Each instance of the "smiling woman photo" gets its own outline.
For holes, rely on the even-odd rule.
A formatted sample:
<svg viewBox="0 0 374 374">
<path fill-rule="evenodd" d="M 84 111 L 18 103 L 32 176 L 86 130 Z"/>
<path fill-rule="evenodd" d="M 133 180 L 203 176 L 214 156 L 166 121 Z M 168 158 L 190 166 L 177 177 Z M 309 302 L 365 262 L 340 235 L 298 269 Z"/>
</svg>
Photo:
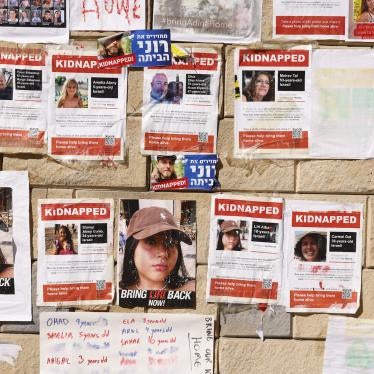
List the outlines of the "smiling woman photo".
<svg viewBox="0 0 374 374">
<path fill-rule="evenodd" d="M 60 108 L 83 108 L 83 102 L 79 92 L 78 85 L 77 81 L 74 79 L 67 79 L 64 84 L 62 88 L 61 95 L 58 100 L 57 103 L 57 107 Z"/>
<path fill-rule="evenodd" d="M 311 232 L 302 235 L 298 240 L 295 247 L 294 253 L 296 258 L 301 261 L 312 262 L 321 262 L 326 261 L 326 243 L 327 245 L 326 237 L 320 233 Z"/>
<path fill-rule="evenodd" d="M 247 102 L 272 101 L 274 101 L 273 73 L 266 71 L 255 71 L 249 81 L 244 85 L 242 97 L 242 101 Z"/>
<path fill-rule="evenodd" d="M 357 21 L 358 22 L 366 22 L 370 23 L 374 22 L 374 0 L 362 0 L 361 10 L 361 14 Z"/>
</svg>

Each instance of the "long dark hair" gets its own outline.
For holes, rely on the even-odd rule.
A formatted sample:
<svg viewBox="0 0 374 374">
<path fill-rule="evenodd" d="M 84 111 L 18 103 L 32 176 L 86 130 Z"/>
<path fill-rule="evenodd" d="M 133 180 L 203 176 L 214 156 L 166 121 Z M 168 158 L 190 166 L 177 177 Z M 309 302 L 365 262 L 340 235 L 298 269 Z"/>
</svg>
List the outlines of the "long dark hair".
<svg viewBox="0 0 374 374">
<path fill-rule="evenodd" d="M 122 278 L 119 284 L 120 289 L 125 289 L 131 286 L 133 286 L 137 284 L 139 280 L 138 272 L 135 265 L 134 256 L 135 251 L 139 242 L 136 238 L 131 237 L 126 240 L 125 249 L 122 272 Z M 169 275 L 165 280 L 165 289 L 176 289 L 182 286 L 186 283 L 191 280 L 191 278 L 188 273 L 184 261 L 181 246 L 179 242 L 176 246 L 178 251 L 178 256 L 177 261 L 174 268 Z"/>
<path fill-rule="evenodd" d="M 367 3 L 367 0 L 363 0 L 361 6 L 361 14 L 365 12 L 368 12 L 369 10 Z"/>
<path fill-rule="evenodd" d="M 63 229 L 66 235 L 66 239 L 65 239 L 68 244 L 69 244 L 71 248 L 70 249 L 74 251 L 73 244 L 72 235 L 68 227 L 64 225 L 60 225 L 57 230 L 57 233 L 59 233 L 60 229 Z"/>
<path fill-rule="evenodd" d="M 218 237 L 217 246 L 216 250 L 224 250 L 224 246 L 222 240 L 222 238 L 225 233 L 221 232 L 220 232 Z M 239 241 L 237 245 L 231 250 L 235 251 L 241 251 L 243 248 L 241 242 L 240 235 L 240 231 L 238 234 Z M 237 232 L 239 231 L 237 230 L 231 230 Z"/>
<path fill-rule="evenodd" d="M 315 261 L 325 261 L 326 259 L 326 251 L 327 241 L 325 236 L 321 234 L 317 233 L 308 233 L 304 235 L 298 240 L 298 241 L 295 247 L 294 252 L 295 256 L 299 257 L 302 261 L 306 261 L 302 253 L 301 246 L 302 248 L 302 242 L 304 238 L 309 237 L 313 239 L 316 243 L 318 248 L 318 259 Z"/>
<path fill-rule="evenodd" d="M 247 97 L 247 101 L 249 95 L 253 100 L 255 95 L 256 81 L 260 75 L 264 75 L 268 77 L 269 81 L 269 89 L 267 94 L 263 97 L 262 101 L 274 101 L 274 91 L 273 87 L 274 83 L 273 76 L 270 72 L 266 71 L 256 71 L 252 77 L 250 82 L 248 86 L 245 88 L 243 94 Z"/>
</svg>

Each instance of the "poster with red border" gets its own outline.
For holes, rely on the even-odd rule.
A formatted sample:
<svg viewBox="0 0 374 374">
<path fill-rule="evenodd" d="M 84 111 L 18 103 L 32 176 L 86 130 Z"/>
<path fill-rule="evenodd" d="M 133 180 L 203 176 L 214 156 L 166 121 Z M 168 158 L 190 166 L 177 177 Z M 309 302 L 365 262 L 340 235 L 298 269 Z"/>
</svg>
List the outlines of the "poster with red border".
<svg viewBox="0 0 374 374">
<path fill-rule="evenodd" d="M 114 293 L 113 230 L 113 200 L 109 199 L 102 200 L 96 199 L 43 199 L 38 201 L 38 271 L 37 304 L 49 306 L 66 305 L 103 305 L 108 304 L 112 301 Z"/>
<path fill-rule="evenodd" d="M 349 0 L 349 6 L 348 29 L 348 41 L 355 41 L 372 42 L 374 39 L 374 5 L 371 1 L 361 0 Z"/>
<path fill-rule="evenodd" d="M 276 304 L 280 296 L 282 260 L 283 217 L 283 200 L 279 198 L 263 198 L 235 195 L 222 194 L 212 196 L 210 230 L 207 293 L 207 301 L 249 304 L 259 303 Z"/>
<path fill-rule="evenodd" d="M 50 73 L 49 86 L 48 129 L 48 153 L 54 158 L 76 160 L 124 160 L 124 146 L 126 130 L 126 100 L 127 72 L 123 68 L 107 69 L 98 68 L 99 62 L 96 51 L 73 47 L 59 50 L 52 50 L 49 54 Z"/>
<path fill-rule="evenodd" d="M 22 152 L 29 153 L 46 153 L 45 140 L 45 134 L 47 126 L 48 88 L 48 84 L 45 49 L 39 45 L 20 45 L 8 43 L 0 43 L 0 151 L 8 153 Z"/>
<path fill-rule="evenodd" d="M 309 312 L 352 314 L 356 313 L 360 303 L 362 254 L 363 204 L 343 204 L 331 202 L 327 202 L 296 200 L 286 200 L 285 204 L 284 225 L 284 253 L 285 259 L 284 286 L 284 300 L 288 312 Z"/>
<path fill-rule="evenodd" d="M 221 69 L 221 57 L 219 49 L 207 48 L 186 47 L 172 44 L 173 62 L 171 66 L 159 68 L 144 68 L 144 77 L 142 117 L 142 153 L 147 155 L 172 154 L 214 154 L 216 150 L 219 82 Z"/>
<path fill-rule="evenodd" d="M 234 51 L 235 91 L 235 155 L 239 158 L 304 158 L 309 156 L 309 137 L 311 117 L 311 46 L 305 46 L 297 46 L 287 49 L 247 49 L 239 48 Z"/>
<path fill-rule="evenodd" d="M 324 39 L 345 40 L 347 32 L 348 1 L 324 0 L 316 0 L 312 1 L 308 0 L 277 0 L 273 2 L 273 39 L 300 40 L 310 39 L 308 40 Z"/>
</svg>

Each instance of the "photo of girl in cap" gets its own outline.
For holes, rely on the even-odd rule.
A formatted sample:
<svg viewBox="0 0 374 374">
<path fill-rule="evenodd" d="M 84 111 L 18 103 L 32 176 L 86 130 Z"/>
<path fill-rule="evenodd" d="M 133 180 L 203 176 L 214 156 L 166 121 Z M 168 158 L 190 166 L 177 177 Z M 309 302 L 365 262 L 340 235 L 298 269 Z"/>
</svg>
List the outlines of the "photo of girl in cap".
<svg viewBox="0 0 374 374">
<path fill-rule="evenodd" d="M 217 246 L 216 250 L 236 251 L 240 251 L 245 250 L 241 242 L 240 235 L 243 231 L 236 221 L 230 220 L 224 220 L 219 226 L 218 238 L 217 242 Z"/>
<path fill-rule="evenodd" d="M 195 291 L 194 271 L 196 252 L 193 245 L 196 235 L 195 217 L 196 213 L 194 201 L 173 202 L 178 219 L 165 207 L 145 204 L 145 207 L 140 207 L 142 200 L 124 200 L 124 210 L 128 219 L 126 241 L 123 256 L 123 264 L 119 276 L 119 288 L 130 290 L 162 290 Z M 189 235 L 185 232 L 189 230 Z"/>
<path fill-rule="evenodd" d="M 303 232 L 301 233 L 296 233 L 296 243 L 294 251 L 295 258 L 301 261 L 312 262 L 326 262 L 326 248 L 327 246 L 326 233 L 314 232 Z"/>
</svg>

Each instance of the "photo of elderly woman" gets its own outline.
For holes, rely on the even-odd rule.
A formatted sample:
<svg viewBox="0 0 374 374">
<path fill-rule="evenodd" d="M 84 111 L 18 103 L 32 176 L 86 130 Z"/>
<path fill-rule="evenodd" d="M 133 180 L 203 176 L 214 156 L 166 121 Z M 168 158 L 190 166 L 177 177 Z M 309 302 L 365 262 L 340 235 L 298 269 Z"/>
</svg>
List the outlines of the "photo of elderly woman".
<svg viewBox="0 0 374 374">
<path fill-rule="evenodd" d="M 74 255 L 78 254 L 77 250 L 78 246 L 77 229 L 75 224 L 63 225 L 57 224 L 52 227 L 45 228 L 45 247 L 47 255 Z"/>
<path fill-rule="evenodd" d="M 361 9 L 361 13 L 358 19 L 357 18 L 357 22 L 372 23 L 374 22 L 374 0 L 362 0 Z"/>
<path fill-rule="evenodd" d="M 242 101 L 247 102 L 258 102 L 262 101 L 267 102 L 276 100 L 275 99 L 274 71 L 243 71 L 242 78 Z"/>
<path fill-rule="evenodd" d="M 124 253 L 119 255 L 118 263 L 121 264 L 119 270 L 119 301 L 121 306 L 132 306 L 193 307 L 195 302 L 196 222 L 196 203 L 192 201 L 168 201 L 162 206 L 148 205 L 149 201 L 139 200 L 123 200 L 123 217 L 127 217 Z M 151 296 L 151 291 L 160 291 L 160 303 L 154 304 Z M 183 295 L 187 298 L 171 298 L 166 295 Z M 120 238 L 124 237 L 123 233 L 119 232 Z M 155 200 L 151 200 L 151 204 L 155 204 Z"/>
<path fill-rule="evenodd" d="M 296 239 L 295 237 L 296 244 L 294 250 L 294 254 L 295 258 L 301 261 L 312 262 L 326 262 L 326 252 L 327 242 L 326 238 L 327 234 L 319 232 L 296 232 Z"/>
<path fill-rule="evenodd" d="M 240 237 L 243 232 L 243 230 L 238 223 L 232 220 L 225 220 L 219 224 L 219 229 L 216 250 L 233 251 L 242 251 L 244 248 L 241 242 L 241 238 Z"/>
<path fill-rule="evenodd" d="M 88 108 L 88 80 L 87 78 L 80 80 L 73 78 L 68 78 L 63 76 L 59 76 L 55 78 L 55 95 L 57 108 Z"/>
</svg>

